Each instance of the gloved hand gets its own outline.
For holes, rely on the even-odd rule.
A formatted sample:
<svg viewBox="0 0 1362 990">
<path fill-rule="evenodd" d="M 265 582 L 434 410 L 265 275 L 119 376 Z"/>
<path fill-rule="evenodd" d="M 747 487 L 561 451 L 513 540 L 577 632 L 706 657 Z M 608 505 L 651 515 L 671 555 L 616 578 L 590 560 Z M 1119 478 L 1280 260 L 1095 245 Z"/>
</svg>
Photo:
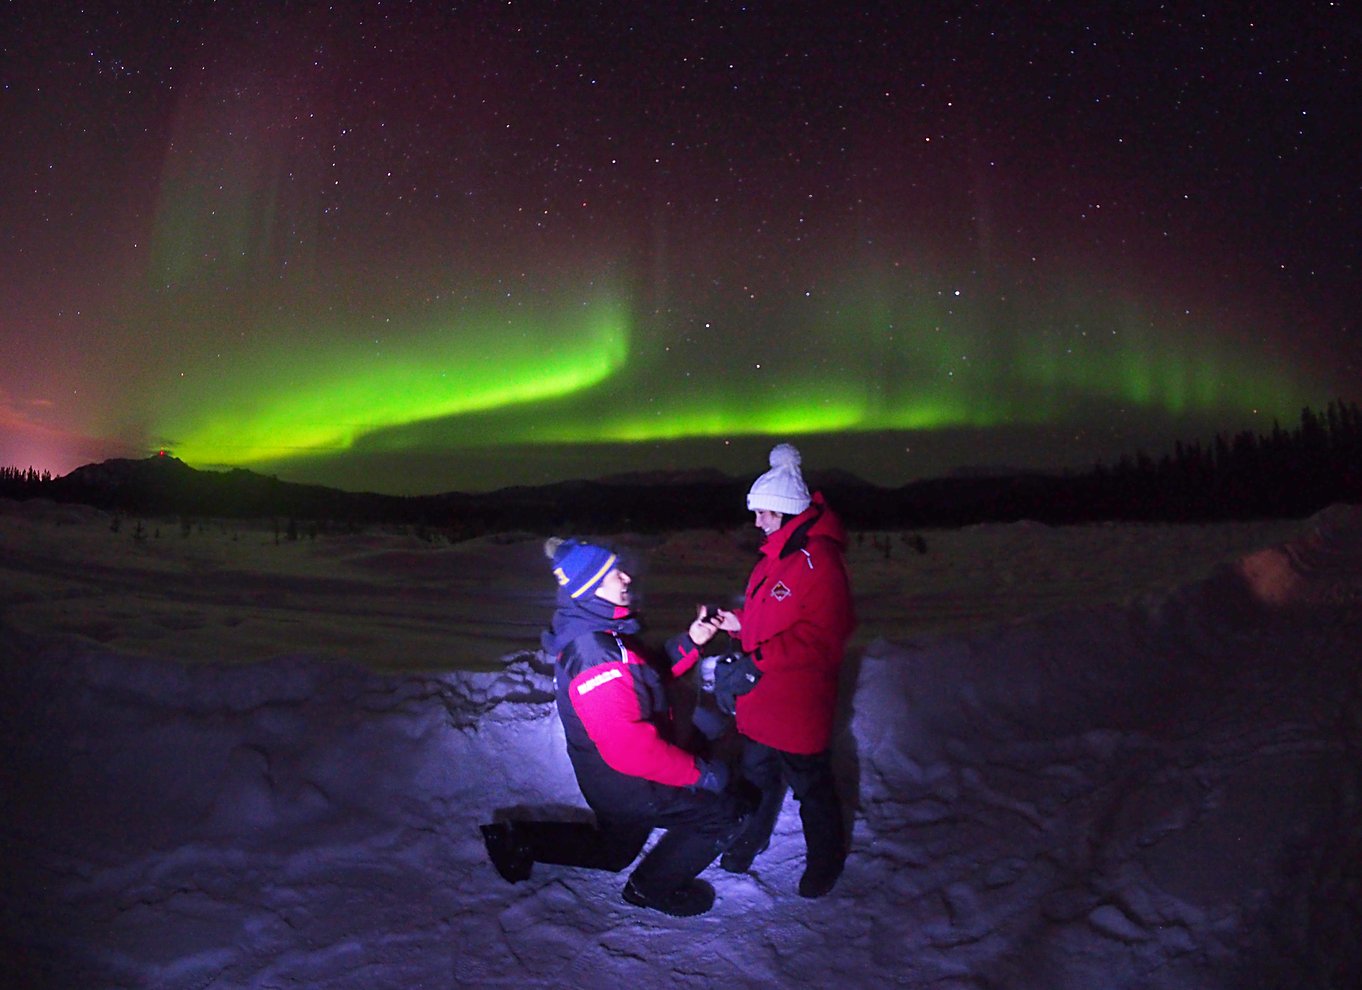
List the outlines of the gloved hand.
<svg viewBox="0 0 1362 990">
<path fill-rule="evenodd" d="M 729 769 L 726 763 L 697 759 L 696 765 L 701 777 L 691 786 L 695 791 L 703 790 L 718 794 L 723 792 L 728 784 L 729 776 Z"/>
<path fill-rule="evenodd" d="M 736 698 L 751 691 L 763 675 L 757 667 L 751 654 L 736 652 L 718 656 L 714 671 L 714 694 L 716 703 L 721 711 L 732 716 L 736 711 Z"/>
</svg>

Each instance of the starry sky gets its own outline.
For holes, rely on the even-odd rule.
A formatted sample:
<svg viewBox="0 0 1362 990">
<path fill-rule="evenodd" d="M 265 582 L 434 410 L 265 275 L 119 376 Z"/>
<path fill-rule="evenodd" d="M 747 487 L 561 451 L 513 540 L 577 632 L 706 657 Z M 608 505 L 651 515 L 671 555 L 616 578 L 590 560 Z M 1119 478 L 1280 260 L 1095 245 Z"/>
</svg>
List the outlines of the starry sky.
<svg viewBox="0 0 1362 990">
<path fill-rule="evenodd" d="M 1221 433 L 1295 426 L 1301 407 L 1360 400 L 1359 14 L 1346 3 L 1094 3 L 582 2 L 10 2 L 0 5 L 0 463 L 62 473 L 88 462 L 167 450 L 199 469 L 249 468 L 292 480 L 403 494 L 485 489 L 636 471 L 706 468 L 756 476 L 774 440 L 796 441 L 809 469 L 843 469 L 884 485 L 982 467 L 1074 469 Z"/>
</svg>

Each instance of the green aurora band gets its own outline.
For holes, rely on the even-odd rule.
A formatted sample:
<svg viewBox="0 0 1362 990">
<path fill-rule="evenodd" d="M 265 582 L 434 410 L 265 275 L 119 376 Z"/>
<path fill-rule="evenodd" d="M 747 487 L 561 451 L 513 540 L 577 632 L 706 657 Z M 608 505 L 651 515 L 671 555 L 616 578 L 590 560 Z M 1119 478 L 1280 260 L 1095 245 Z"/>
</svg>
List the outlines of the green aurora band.
<svg viewBox="0 0 1362 990">
<path fill-rule="evenodd" d="M 333 352 L 313 345 L 306 353 L 259 358 L 160 420 L 157 427 L 184 460 L 205 465 L 270 466 L 352 450 L 451 450 L 517 444 L 631 443 L 729 436 L 772 436 L 1028 425 L 1072 421 L 1095 403 L 1158 410 L 1168 414 L 1248 412 L 1289 417 L 1311 398 L 1266 355 L 1230 344 L 1216 327 L 1162 325 L 1134 302 L 1116 306 L 1047 299 L 1047 324 L 1001 312 L 972 311 L 958 300 L 922 303 L 882 297 L 874 302 L 832 307 L 781 320 L 792 346 L 761 354 L 735 341 L 728 351 L 710 348 L 683 379 L 649 359 L 623 303 L 617 301 L 535 315 L 487 309 L 475 319 L 449 315 L 435 331 L 414 335 L 402 346 Z"/>
<path fill-rule="evenodd" d="M 244 466 L 343 452 L 364 435 L 391 427 L 536 402 L 586 389 L 621 369 L 629 350 L 629 319 L 623 308 L 613 303 L 576 308 L 569 333 L 546 333 L 545 328 L 567 324 L 563 318 L 487 312 L 475 319 L 460 318 L 418 340 L 347 349 L 315 346 L 302 353 L 275 353 L 237 362 L 236 371 L 203 379 L 155 422 L 157 430 L 185 461 L 207 465 Z"/>
<path fill-rule="evenodd" d="M 1159 411 L 1168 415 L 1253 413 L 1289 419 L 1319 394 L 1294 382 L 1268 354 L 1229 343 L 1224 331 L 1212 326 L 1177 326 L 1175 332 L 1159 327 L 1151 313 L 1135 304 L 1078 307 L 1055 300 L 1028 309 L 1063 314 L 1061 319 L 1007 324 L 1005 313 L 968 311 L 957 302 L 917 304 L 903 298 L 891 303 L 838 307 L 803 324 L 786 318 L 787 338 L 797 342 L 743 368 L 743 388 L 734 388 L 731 369 L 718 368 L 683 387 L 634 389 L 639 401 L 600 395 L 531 419 L 507 415 L 460 445 L 479 446 L 497 443 L 551 443 L 640 442 L 748 435 L 789 436 L 843 432 L 922 431 L 1077 422 L 1100 405 Z M 635 370 L 633 383 L 657 377 Z"/>
</svg>

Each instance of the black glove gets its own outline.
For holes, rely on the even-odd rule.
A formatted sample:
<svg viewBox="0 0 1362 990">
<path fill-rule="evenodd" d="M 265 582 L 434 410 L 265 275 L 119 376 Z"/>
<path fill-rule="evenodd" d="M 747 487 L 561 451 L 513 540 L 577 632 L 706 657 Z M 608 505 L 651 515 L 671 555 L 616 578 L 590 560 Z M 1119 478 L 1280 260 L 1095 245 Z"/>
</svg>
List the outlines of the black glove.
<svg viewBox="0 0 1362 990">
<path fill-rule="evenodd" d="M 724 712 L 731 715 L 736 712 L 736 698 L 752 690 L 760 679 L 761 673 L 750 654 L 738 652 L 722 655 L 716 658 L 714 670 L 714 694 L 717 706 Z"/>
<path fill-rule="evenodd" d="M 697 759 L 696 765 L 701 777 L 692 785 L 692 789 L 708 791 L 717 794 L 723 792 L 728 784 L 729 776 L 729 769 L 726 763 Z"/>
</svg>

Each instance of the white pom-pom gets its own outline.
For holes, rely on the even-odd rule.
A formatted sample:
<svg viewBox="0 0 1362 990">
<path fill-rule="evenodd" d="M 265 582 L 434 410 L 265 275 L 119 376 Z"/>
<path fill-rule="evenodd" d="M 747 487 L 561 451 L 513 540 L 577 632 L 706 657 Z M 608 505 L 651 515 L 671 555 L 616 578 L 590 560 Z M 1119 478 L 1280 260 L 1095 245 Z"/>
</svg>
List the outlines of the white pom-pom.
<svg viewBox="0 0 1362 990">
<path fill-rule="evenodd" d="M 801 455 L 793 445 L 788 443 L 780 443 L 770 451 L 770 464 L 772 468 L 783 467 L 798 467 L 801 463 Z"/>
<path fill-rule="evenodd" d="M 543 551 L 545 555 L 549 560 L 553 560 L 557 551 L 565 541 L 561 538 L 557 537 L 550 537 L 544 542 Z"/>
</svg>

